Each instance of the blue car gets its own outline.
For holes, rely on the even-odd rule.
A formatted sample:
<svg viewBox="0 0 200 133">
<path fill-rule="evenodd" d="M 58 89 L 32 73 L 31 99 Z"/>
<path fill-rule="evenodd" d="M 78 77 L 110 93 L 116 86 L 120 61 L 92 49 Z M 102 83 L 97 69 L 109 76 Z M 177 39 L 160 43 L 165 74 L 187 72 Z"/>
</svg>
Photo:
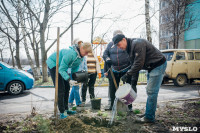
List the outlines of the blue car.
<svg viewBox="0 0 200 133">
<path fill-rule="evenodd" d="M 21 93 L 25 90 L 29 90 L 29 89 L 33 88 L 34 84 L 34 80 L 33 76 L 29 73 L 22 70 L 17 69 L 5 63 L 0 61 L 0 91 L 8 91 L 9 94 L 16 95 Z"/>
</svg>

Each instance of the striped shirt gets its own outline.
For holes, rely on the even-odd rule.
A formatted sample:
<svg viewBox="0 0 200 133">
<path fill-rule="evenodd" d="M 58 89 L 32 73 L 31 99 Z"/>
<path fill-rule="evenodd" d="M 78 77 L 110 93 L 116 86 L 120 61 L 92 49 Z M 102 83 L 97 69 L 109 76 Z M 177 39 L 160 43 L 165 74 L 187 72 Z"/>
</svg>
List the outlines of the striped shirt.
<svg viewBox="0 0 200 133">
<path fill-rule="evenodd" d="M 97 72 L 96 67 L 96 61 L 93 54 L 92 53 L 88 53 L 87 61 L 88 73 L 96 73 Z"/>
</svg>

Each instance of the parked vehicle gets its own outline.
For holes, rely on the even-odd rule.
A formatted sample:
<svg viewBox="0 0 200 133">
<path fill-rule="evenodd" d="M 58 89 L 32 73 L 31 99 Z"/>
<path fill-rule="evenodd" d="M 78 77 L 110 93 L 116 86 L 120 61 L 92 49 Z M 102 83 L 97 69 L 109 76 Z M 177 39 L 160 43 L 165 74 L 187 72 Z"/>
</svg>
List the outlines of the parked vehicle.
<svg viewBox="0 0 200 133">
<path fill-rule="evenodd" d="M 23 68 L 23 70 L 29 73 L 34 76 L 34 75 L 33 71 L 30 66 L 27 66 Z M 47 68 L 48 78 L 50 75 L 50 73 L 48 69 Z M 40 73 L 42 76 L 42 67 L 40 67 Z M 36 69 L 36 67 L 33 68 Z"/>
<path fill-rule="evenodd" d="M 8 91 L 9 94 L 16 95 L 22 93 L 23 93 L 24 90 L 28 90 L 32 88 L 33 88 L 34 84 L 34 80 L 33 76 L 29 73 L 22 70 L 17 69 L 5 63 L 0 61 L 0 91 Z"/>
<path fill-rule="evenodd" d="M 165 72 L 164 79 L 163 81 L 166 82 L 171 79 L 173 80 L 175 86 L 183 86 L 187 83 L 191 83 L 192 82 L 196 79 L 200 79 L 200 50 L 198 49 L 170 49 L 168 50 L 162 50 L 162 52 L 165 56 L 167 60 L 167 67 Z"/>
</svg>

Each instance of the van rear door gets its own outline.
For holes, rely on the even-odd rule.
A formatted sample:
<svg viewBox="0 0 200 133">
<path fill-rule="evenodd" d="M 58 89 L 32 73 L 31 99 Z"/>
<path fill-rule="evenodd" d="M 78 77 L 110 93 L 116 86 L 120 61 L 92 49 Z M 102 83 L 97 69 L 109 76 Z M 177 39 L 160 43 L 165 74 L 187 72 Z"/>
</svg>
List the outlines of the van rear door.
<svg viewBox="0 0 200 133">
<path fill-rule="evenodd" d="M 194 52 L 187 52 L 188 64 L 188 79 L 197 78 L 198 74 L 197 71 L 197 66 L 198 68 L 197 63 L 197 62 L 194 58 Z"/>
<path fill-rule="evenodd" d="M 197 68 L 196 67 L 197 78 L 199 78 L 200 80 L 200 52 L 195 52 L 195 54 L 196 66 Z"/>
<path fill-rule="evenodd" d="M 187 64 L 186 60 L 187 61 L 186 59 L 185 52 L 176 52 L 176 55 L 173 63 L 172 64 L 172 78 L 175 79 L 176 78 L 178 74 L 187 74 L 188 70 Z"/>
</svg>

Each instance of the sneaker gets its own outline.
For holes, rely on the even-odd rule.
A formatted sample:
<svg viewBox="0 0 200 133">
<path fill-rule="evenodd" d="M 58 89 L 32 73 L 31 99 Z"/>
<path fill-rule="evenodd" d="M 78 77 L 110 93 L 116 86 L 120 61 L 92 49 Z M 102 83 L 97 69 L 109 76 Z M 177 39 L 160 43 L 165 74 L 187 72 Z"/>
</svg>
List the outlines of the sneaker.
<svg viewBox="0 0 200 133">
<path fill-rule="evenodd" d="M 74 105 L 73 103 L 69 103 L 68 105 L 71 109 Z"/>
<path fill-rule="evenodd" d="M 68 117 L 69 116 L 63 113 L 60 113 L 60 119 L 63 119 Z"/>
<path fill-rule="evenodd" d="M 77 113 L 76 111 L 68 110 L 64 111 L 67 112 L 68 115 L 73 115 Z"/>
<path fill-rule="evenodd" d="M 155 123 L 155 120 L 150 120 L 145 117 L 141 117 L 143 118 L 136 118 L 135 122 L 138 123 Z"/>
<path fill-rule="evenodd" d="M 141 118 L 145 116 L 145 114 L 137 114 L 137 117 Z"/>
<path fill-rule="evenodd" d="M 82 103 L 82 104 L 77 105 L 77 107 L 84 107 L 86 105 Z"/>
</svg>

